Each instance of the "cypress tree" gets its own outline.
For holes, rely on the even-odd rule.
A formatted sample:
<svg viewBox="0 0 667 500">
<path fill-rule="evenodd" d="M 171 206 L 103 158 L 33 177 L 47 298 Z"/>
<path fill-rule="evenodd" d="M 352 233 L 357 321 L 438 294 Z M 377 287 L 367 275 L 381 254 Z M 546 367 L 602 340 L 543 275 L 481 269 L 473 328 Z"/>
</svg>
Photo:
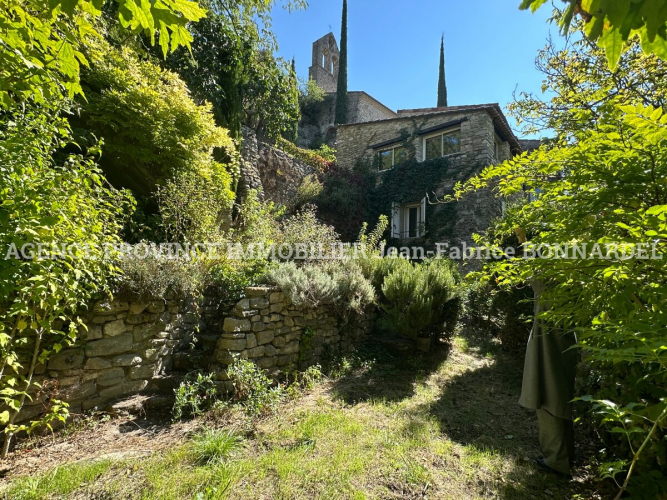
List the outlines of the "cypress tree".
<svg viewBox="0 0 667 500">
<path fill-rule="evenodd" d="M 297 143 L 298 135 L 298 126 L 300 117 L 290 123 L 287 129 L 283 134 L 284 138 L 295 144 Z M 298 100 L 298 81 L 296 73 L 295 60 L 293 56 L 291 63 L 290 78 L 292 85 L 292 90 Z"/>
<path fill-rule="evenodd" d="M 339 70 L 338 75 L 335 114 L 335 124 L 347 124 L 347 0 L 343 0 L 342 21 L 341 26 L 340 47 Z"/>
<path fill-rule="evenodd" d="M 437 107 L 447 107 L 447 91 L 445 79 L 445 71 L 444 48 L 444 34 L 441 39 L 440 58 L 439 71 L 438 88 Z"/>
</svg>

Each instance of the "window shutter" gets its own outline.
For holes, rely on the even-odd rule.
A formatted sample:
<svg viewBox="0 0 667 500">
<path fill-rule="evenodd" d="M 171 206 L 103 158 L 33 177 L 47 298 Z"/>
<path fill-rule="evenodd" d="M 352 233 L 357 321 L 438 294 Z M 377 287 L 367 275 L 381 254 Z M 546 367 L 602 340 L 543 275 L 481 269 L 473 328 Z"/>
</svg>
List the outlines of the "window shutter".
<svg viewBox="0 0 667 500">
<path fill-rule="evenodd" d="M 400 238 L 400 205 L 394 202 L 392 205 L 391 231 L 391 236 L 394 238 Z"/>
<path fill-rule="evenodd" d="M 419 230 L 420 233 L 425 232 L 425 226 L 426 204 L 426 197 L 425 197 L 421 200 L 420 221 L 420 227 L 424 228 Z M 419 234 L 419 236 L 423 236 L 423 234 Z"/>
</svg>

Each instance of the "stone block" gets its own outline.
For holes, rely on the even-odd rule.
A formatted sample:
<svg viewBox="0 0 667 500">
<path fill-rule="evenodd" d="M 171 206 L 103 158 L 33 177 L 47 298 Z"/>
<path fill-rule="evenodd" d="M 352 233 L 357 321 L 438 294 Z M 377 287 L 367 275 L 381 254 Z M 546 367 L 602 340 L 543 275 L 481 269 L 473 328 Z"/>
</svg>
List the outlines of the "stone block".
<svg viewBox="0 0 667 500">
<path fill-rule="evenodd" d="M 139 303 L 131 303 L 129 306 L 129 311 L 128 311 L 130 315 L 135 315 L 140 314 L 145 311 L 146 307 L 147 309 L 147 304 Z"/>
<path fill-rule="evenodd" d="M 134 325 L 138 324 L 154 322 L 158 319 L 158 315 L 146 312 L 139 314 L 129 314 L 126 319 L 126 323 Z"/>
<path fill-rule="evenodd" d="M 223 349 L 216 349 L 215 354 L 215 360 L 222 364 L 227 365 L 232 363 L 238 359 L 248 359 L 247 351 L 236 352 L 230 351 Z"/>
<path fill-rule="evenodd" d="M 284 308 L 284 304 L 282 303 L 276 303 L 270 305 L 269 309 L 271 313 L 279 313 Z"/>
<path fill-rule="evenodd" d="M 272 344 L 272 345 L 278 348 L 279 348 L 283 347 L 286 343 L 286 341 L 285 337 L 281 336 L 277 336 L 273 339 Z"/>
<path fill-rule="evenodd" d="M 264 355 L 272 357 L 277 355 L 278 353 L 277 349 L 271 344 L 266 344 L 262 347 L 264 347 Z"/>
<path fill-rule="evenodd" d="M 246 348 L 250 349 L 255 347 L 257 346 L 257 342 L 256 337 L 253 333 L 248 333 L 246 337 Z"/>
<path fill-rule="evenodd" d="M 247 349 L 246 351 L 248 356 L 248 358 L 257 358 L 263 356 L 265 352 L 265 346 L 261 345 L 262 346 L 258 346 L 251 349 Z"/>
<path fill-rule="evenodd" d="M 285 316 L 283 321 L 285 326 L 290 327 L 294 326 L 294 320 L 289 316 Z"/>
<path fill-rule="evenodd" d="M 292 341 L 288 343 L 280 350 L 281 354 L 290 354 L 297 353 L 299 350 L 299 341 L 295 340 Z"/>
<path fill-rule="evenodd" d="M 256 362 L 257 366 L 258 366 L 263 369 L 267 369 L 277 365 L 276 364 L 277 360 L 273 357 L 265 357 L 258 359 Z"/>
<path fill-rule="evenodd" d="M 251 327 L 251 322 L 247 319 L 239 319 L 231 317 L 228 317 L 224 319 L 223 330 L 227 332 L 243 332 L 250 331 Z"/>
<path fill-rule="evenodd" d="M 275 289 L 272 287 L 260 286 L 255 287 L 245 287 L 245 294 L 249 297 L 253 298 L 254 297 L 263 297 L 267 295 L 271 291 Z"/>
<path fill-rule="evenodd" d="M 158 370 L 158 364 L 146 364 L 148 365 L 134 366 L 130 369 L 129 375 L 130 379 L 151 379 L 157 374 Z"/>
<path fill-rule="evenodd" d="M 62 377 L 58 379 L 58 386 L 62 388 L 72 386 L 80 383 L 82 377 L 78 376 L 71 376 L 69 377 Z"/>
<path fill-rule="evenodd" d="M 229 339 L 221 338 L 216 345 L 220 349 L 225 349 L 235 351 L 243 351 L 246 347 L 246 338 L 238 339 Z"/>
<path fill-rule="evenodd" d="M 285 296 L 283 292 L 271 292 L 269 295 L 269 302 L 272 304 L 282 302 L 284 301 Z"/>
<path fill-rule="evenodd" d="M 267 330 L 268 331 L 258 332 L 255 334 L 258 346 L 259 345 L 261 345 L 269 343 L 274 339 L 274 335 L 273 331 Z"/>
<path fill-rule="evenodd" d="M 252 331 L 254 332 L 258 332 L 262 331 L 266 329 L 266 325 L 265 323 L 260 321 L 261 322 L 256 322 L 252 324 Z"/>
<path fill-rule="evenodd" d="M 112 367 L 111 361 L 104 358 L 97 357 L 93 358 L 88 358 L 84 366 L 84 370 L 101 370 Z"/>
<path fill-rule="evenodd" d="M 98 325 L 87 325 L 86 324 L 87 328 L 79 325 L 78 332 L 82 340 L 85 341 L 100 339 L 103 338 L 102 327 Z"/>
<path fill-rule="evenodd" d="M 57 371 L 81 368 L 84 360 L 84 353 L 83 349 L 77 348 L 72 349 L 66 349 L 51 357 L 48 362 L 48 369 Z"/>
<path fill-rule="evenodd" d="M 262 309 L 269 307 L 269 300 L 265 298 L 261 297 L 254 297 L 250 299 L 250 303 L 251 307 L 256 308 L 261 310 Z"/>
<path fill-rule="evenodd" d="M 233 314 L 241 318 L 252 318 L 252 317 L 257 315 L 258 311 L 254 309 L 249 309 L 251 310 L 245 310 L 241 311 L 235 310 Z"/>
<path fill-rule="evenodd" d="M 127 331 L 127 328 L 124 320 L 120 319 L 113 321 L 105 324 L 103 330 L 105 336 L 110 337 L 115 337 Z"/>
<path fill-rule="evenodd" d="M 97 392 L 97 388 L 95 382 L 91 381 L 83 384 L 74 385 L 58 391 L 58 397 L 66 401 L 74 401 L 83 399 L 87 397 L 91 396 Z"/>
<path fill-rule="evenodd" d="M 242 299 L 236 304 L 235 309 L 242 311 L 251 309 L 250 308 L 250 300 L 246 298 Z"/>
<path fill-rule="evenodd" d="M 133 354 L 124 354 L 115 356 L 112 360 L 112 365 L 116 367 L 124 367 L 137 365 L 142 363 L 142 359 L 139 355 Z"/>
<path fill-rule="evenodd" d="M 92 341 L 87 344 L 85 352 L 87 357 L 109 356 L 110 355 L 125 353 L 131 350 L 133 346 L 133 335 L 129 331 L 118 336 Z"/>
<path fill-rule="evenodd" d="M 270 315 L 270 321 L 275 323 L 283 321 L 282 320 L 282 316 L 274 313 Z"/>
<path fill-rule="evenodd" d="M 165 311 L 165 305 L 164 301 L 160 300 L 156 300 L 150 302 L 147 309 L 149 313 L 161 313 Z"/>
<path fill-rule="evenodd" d="M 164 325 L 157 323 L 150 324 L 145 324 L 135 325 L 133 328 L 133 336 L 135 342 L 140 342 L 147 339 L 155 336 L 161 332 Z"/>
</svg>

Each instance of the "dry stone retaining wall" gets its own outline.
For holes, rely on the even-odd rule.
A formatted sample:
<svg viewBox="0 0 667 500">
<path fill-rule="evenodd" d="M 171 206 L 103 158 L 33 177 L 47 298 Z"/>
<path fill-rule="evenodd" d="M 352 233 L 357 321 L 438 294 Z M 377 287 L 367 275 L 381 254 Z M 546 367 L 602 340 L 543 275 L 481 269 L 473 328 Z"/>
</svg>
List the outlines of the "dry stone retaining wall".
<svg viewBox="0 0 667 500">
<path fill-rule="evenodd" d="M 323 306 L 313 309 L 295 307 L 277 287 L 255 287 L 246 289 L 246 296 L 235 304 L 227 304 L 219 297 L 207 296 L 196 305 L 175 300 L 157 300 L 146 303 L 114 301 L 109 304 L 97 303 L 80 331 L 81 344 L 53 356 L 36 370 L 36 380 L 45 388 L 26 404 L 18 421 L 31 420 L 45 411 L 48 396 L 69 402 L 71 413 L 103 408 L 114 399 L 143 392 L 157 392 L 172 394 L 180 379 L 186 372 L 197 369 L 215 373 L 219 392 L 230 391 L 232 387 L 226 373 L 227 366 L 236 358 L 249 359 L 276 378 L 293 369 L 304 368 L 321 360 L 327 349 L 334 353 L 345 351 L 362 340 L 371 329 L 373 316 L 370 312 L 359 320 L 345 322 L 329 307 Z"/>
</svg>

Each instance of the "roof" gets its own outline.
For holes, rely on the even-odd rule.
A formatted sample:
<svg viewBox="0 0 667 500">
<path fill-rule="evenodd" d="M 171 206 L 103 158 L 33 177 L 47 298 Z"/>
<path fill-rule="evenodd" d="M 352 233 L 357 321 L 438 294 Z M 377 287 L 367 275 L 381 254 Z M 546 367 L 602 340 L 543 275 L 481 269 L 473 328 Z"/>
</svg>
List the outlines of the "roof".
<svg viewBox="0 0 667 500">
<path fill-rule="evenodd" d="M 338 127 L 345 127 L 362 125 L 366 123 L 372 123 L 376 124 L 383 121 L 397 120 L 406 119 L 435 114 L 442 114 L 442 115 L 472 111 L 485 111 L 490 115 L 494 123 L 497 133 L 503 137 L 510 145 L 513 152 L 516 153 L 523 151 L 522 147 L 518 139 L 513 132 L 506 119 L 498 103 L 489 103 L 485 104 L 426 108 L 397 110 L 397 118 L 392 118 L 370 122 L 365 122 L 353 124 L 338 125 Z"/>
<path fill-rule="evenodd" d="M 357 94 L 365 96 L 372 101 L 377 104 L 396 117 L 398 117 L 397 113 L 390 108 L 379 101 L 366 92 L 364 91 L 348 91 L 347 93 L 348 95 L 353 94 Z M 370 122 L 358 122 L 353 124 L 364 123 L 373 123 L 377 121 L 383 121 L 381 120 L 377 120 Z M 328 94 L 334 95 L 337 92 L 328 92 Z M 387 118 L 390 119 L 395 119 L 393 118 Z"/>
<path fill-rule="evenodd" d="M 540 147 L 542 143 L 542 140 L 538 139 L 520 139 L 519 142 L 521 146 L 523 151 L 531 152 L 532 151 Z"/>
</svg>

